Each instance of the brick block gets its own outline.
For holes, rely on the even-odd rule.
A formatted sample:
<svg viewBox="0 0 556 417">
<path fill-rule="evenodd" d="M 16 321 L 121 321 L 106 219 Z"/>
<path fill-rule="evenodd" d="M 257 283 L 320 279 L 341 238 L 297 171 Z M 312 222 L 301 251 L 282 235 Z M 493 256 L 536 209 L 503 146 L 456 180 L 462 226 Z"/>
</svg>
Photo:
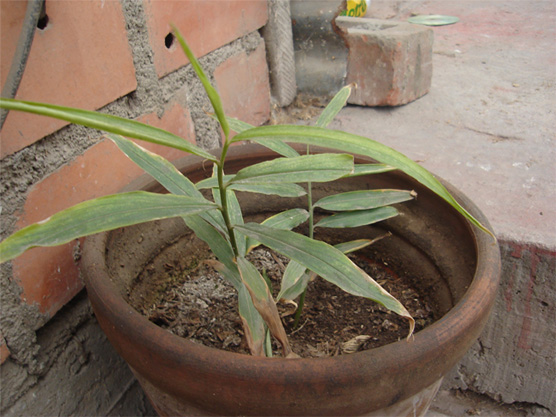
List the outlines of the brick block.
<svg viewBox="0 0 556 417">
<path fill-rule="evenodd" d="M 110 140 L 106 139 L 88 149 L 85 153 L 35 185 L 30 191 L 17 224 L 18 228 L 40 221 L 63 209 L 92 198 L 116 192 L 143 172 L 121 153 Z M 51 317 L 83 287 L 73 256 L 75 242 L 63 246 L 48 248 L 35 248 L 28 251 L 13 261 L 14 278 L 19 282 L 23 290 L 22 299 L 29 304 L 38 306 L 40 311 Z M 139 120 L 170 131 L 183 137 L 188 141 L 194 143 L 194 133 L 189 111 L 174 101 L 168 107 L 160 120 L 155 114 L 144 115 Z M 184 152 L 178 150 L 140 141 L 141 146 L 161 155 L 170 160 L 174 160 L 184 156 Z"/>
<path fill-rule="evenodd" d="M 269 120 L 270 114 L 270 87 L 268 69 L 266 60 L 264 40 L 261 40 L 257 48 L 249 54 L 242 52 L 230 57 L 214 70 L 214 76 L 217 89 L 221 97 L 223 106 L 226 114 L 256 126 L 260 125 Z"/>
<path fill-rule="evenodd" d="M 88 109 L 97 109 L 136 89 L 136 80 L 131 51 L 128 44 L 123 13 L 119 2 L 83 0 L 62 2 L 57 1 L 47 2 L 46 11 L 49 20 L 45 29 L 36 31 L 23 77 L 16 98 L 25 100 L 45 102 Z M 24 113 L 12 112 L 7 117 L 1 136 L 1 156 L 9 155 L 29 145 L 64 126 L 66 122 L 45 118 L 32 118 Z M 19 36 L 27 1 L 1 1 L 0 6 L 0 28 L 2 43 L 0 66 L 2 85 L 6 79 Z"/>
<path fill-rule="evenodd" d="M 395 106 L 408 103 L 426 94 L 430 89 L 432 77 L 432 58 L 433 30 L 427 27 L 394 21 L 364 18 L 338 17 L 336 23 L 344 38 L 349 49 L 346 84 L 356 82 L 357 86 L 348 101 L 352 104 L 371 106 Z"/>
<path fill-rule="evenodd" d="M 197 57 L 202 56 L 243 36 L 264 26 L 268 17 L 266 0 L 189 1 L 160 1 L 144 0 L 150 44 L 154 54 L 154 61 L 157 73 L 161 77 L 189 63 L 176 41 L 171 42 L 171 37 L 167 38 L 171 31 L 170 23 L 175 24 L 180 30 Z"/>
</svg>

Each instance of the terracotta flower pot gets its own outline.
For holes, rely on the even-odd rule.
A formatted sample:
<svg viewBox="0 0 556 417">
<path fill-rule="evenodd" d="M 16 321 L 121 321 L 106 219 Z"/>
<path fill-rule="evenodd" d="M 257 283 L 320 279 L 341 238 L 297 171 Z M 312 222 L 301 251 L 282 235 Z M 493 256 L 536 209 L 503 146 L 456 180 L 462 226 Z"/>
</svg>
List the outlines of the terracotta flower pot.
<svg viewBox="0 0 556 417">
<path fill-rule="evenodd" d="M 408 341 L 404 340 L 375 349 L 344 356 L 314 359 L 270 359 L 232 353 L 203 346 L 176 336 L 150 322 L 126 303 L 127 289 L 145 265 L 157 252 L 188 232 L 181 220 L 149 223 L 87 238 L 82 263 L 88 293 L 99 323 L 113 345 L 133 370 L 157 411 L 162 415 L 373 415 L 419 415 L 425 412 L 443 377 L 463 356 L 480 334 L 493 304 L 500 276 L 500 262 L 498 246 L 491 237 L 471 226 L 444 201 L 400 172 L 355 178 L 335 183 L 317 185 L 316 195 L 359 188 L 396 188 L 417 190 L 418 199 L 399 207 L 404 214 L 375 227 L 356 229 L 357 236 L 383 233 L 384 229 L 392 231 L 393 236 L 372 247 L 372 251 L 421 277 L 430 287 L 441 318 Z M 255 145 L 232 147 L 226 172 L 232 172 L 246 165 L 274 157 L 273 153 Z M 260 210 L 276 211 L 301 201 L 246 195 L 241 196 L 246 216 Z M 209 175 L 211 170 L 199 158 L 186 157 L 177 166 L 195 182 Z M 487 226 L 487 221 L 479 210 L 463 195 L 446 184 L 450 191 L 474 217 Z M 157 190 L 159 186 L 147 178 L 142 178 L 127 188 Z"/>
</svg>

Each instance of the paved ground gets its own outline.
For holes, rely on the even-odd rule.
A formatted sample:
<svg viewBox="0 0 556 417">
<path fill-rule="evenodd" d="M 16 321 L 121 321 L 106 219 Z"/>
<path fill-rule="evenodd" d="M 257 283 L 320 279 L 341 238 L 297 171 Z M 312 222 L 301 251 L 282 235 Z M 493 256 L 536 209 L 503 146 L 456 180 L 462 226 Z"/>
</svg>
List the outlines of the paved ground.
<svg viewBox="0 0 556 417">
<path fill-rule="evenodd" d="M 425 167 L 454 184 L 472 198 L 486 214 L 499 237 L 534 243 L 553 248 L 556 244 L 556 147 L 554 142 L 556 129 L 556 3 L 552 1 L 437 1 L 401 2 L 404 6 L 396 10 L 390 2 L 372 2 L 370 10 L 371 17 L 405 20 L 411 13 L 452 15 L 461 18 L 458 24 L 434 28 L 435 34 L 432 87 L 430 93 L 413 103 L 395 108 L 347 107 L 337 119 L 336 126 L 354 133 L 368 135 L 401 151 L 414 159 L 420 160 Z"/>
</svg>

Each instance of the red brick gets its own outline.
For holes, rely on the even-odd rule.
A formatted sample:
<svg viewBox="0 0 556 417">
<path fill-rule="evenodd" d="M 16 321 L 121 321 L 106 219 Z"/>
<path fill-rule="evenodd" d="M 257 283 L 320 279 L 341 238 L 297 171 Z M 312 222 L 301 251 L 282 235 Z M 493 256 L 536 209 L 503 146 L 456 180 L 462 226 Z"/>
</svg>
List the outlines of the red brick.
<svg viewBox="0 0 556 417">
<path fill-rule="evenodd" d="M 17 224 L 18 228 L 40 221 L 63 209 L 92 198 L 114 193 L 141 174 L 141 170 L 119 151 L 110 140 L 106 139 L 88 149 L 85 153 L 35 185 L 29 193 L 22 213 Z M 72 255 L 74 242 L 64 246 L 49 248 L 33 248 L 13 261 L 14 276 L 23 289 L 22 299 L 31 305 L 37 304 L 41 312 L 51 316 L 77 293 L 82 287 Z M 193 125 L 188 110 L 177 103 L 171 103 L 161 119 L 151 113 L 139 119 L 155 126 L 164 128 L 193 143 L 194 139 Z M 142 142 L 142 146 L 171 160 L 184 156 L 182 151 Z"/>
<path fill-rule="evenodd" d="M 154 61 L 157 73 L 161 77 L 179 68 L 188 62 L 176 41 L 172 47 L 167 48 L 165 44 L 165 38 L 171 32 L 170 23 L 174 24 L 182 33 L 196 56 L 200 57 L 243 36 L 264 26 L 267 20 L 267 0 L 190 1 L 162 1 L 144 0 L 150 42 L 154 55 Z"/>
<path fill-rule="evenodd" d="M 82 0 L 78 1 L 52 1 L 47 3 L 46 10 L 49 20 L 47 27 L 36 32 L 23 77 L 16 97 L 23 100 L 36 101 L 90 109 L 97 109 L 136 89 L 136 81 L 131 52 L 127 39 L 125 24 L 120 2 Z M 6 119 L 1 138 L 1 156 L 9 155 L 27 146 L 67 124 L 62 121 L 45 118 L 33 118 L 23 113 L 11 112 Z M 27 1 L 1 1 L 0 6 L 2 46 L 0 64 L 2 86 L 5 82 L 20 33 L 21 24 L 26 8 Z"/>
<path fill-rule="evenodd" d="M 400 22 L 363 18 L 340 17 L 335 20 L 337 25 L 343 33 L 349 49 L 346 84 L 356 83 L 357 87 L 349 98 L 348 103 L 369 106 L 394 106 L 408 103 L 426 94 L 430 89 L 432 77 L 432 58 L 433 30 L 427 27 Z"/>
<path fill-rule="evenodd" d="M 261 39 L 259 46 L 249 55 L 244 52 L 232 56 L 215 69 L 214 74 L 217 89 L 221 97 L 224 109 L 227 115 L 257 126 L 262 124 L 269 120 L 270 114 L 270 89 L 268 69 L 266 59 L 264 43 Z"/>
<path fill-rule="evenodd" d="M 7 346 L 4 338 L 1 332 L 0 333 L 0 365 L 4 363 L 8 358 L 10 356 L 10 352 Z"/>
</svg>

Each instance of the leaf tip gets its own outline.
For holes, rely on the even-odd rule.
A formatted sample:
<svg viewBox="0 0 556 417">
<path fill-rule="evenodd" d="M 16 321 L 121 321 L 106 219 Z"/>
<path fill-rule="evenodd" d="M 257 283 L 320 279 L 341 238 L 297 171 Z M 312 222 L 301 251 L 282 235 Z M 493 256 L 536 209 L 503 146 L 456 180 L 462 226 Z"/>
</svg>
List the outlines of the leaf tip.
<svg viewBox="0 0 556 417">
<path fill-rule="evenodd" d="M 406 318 L 408 319 L 410 327 L 408 335 L 406 339 L 408 342 L 414 339 L 415 324 L 415 320 L 410 316 L 408 315 Z"/>
</svg>

